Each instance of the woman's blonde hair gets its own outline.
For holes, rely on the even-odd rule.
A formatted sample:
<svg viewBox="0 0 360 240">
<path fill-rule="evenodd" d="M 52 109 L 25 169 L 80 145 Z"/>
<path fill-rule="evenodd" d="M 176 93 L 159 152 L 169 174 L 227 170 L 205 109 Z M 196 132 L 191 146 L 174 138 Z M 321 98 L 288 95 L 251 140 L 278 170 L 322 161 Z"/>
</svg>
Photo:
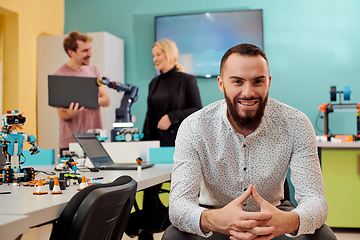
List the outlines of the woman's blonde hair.
<svg viewBox="0 0 360 240">
<path fill-rule="evenodd" d="M 177 62 L 179 56 L 179 52 L 175 42 L 169 39 L 164 39 L 154 43 L 152 47 L 153 48 L 156 46 L 160 48 L 164 53 L 167 59 L 170 64 L 176 66 L 177 70 L 181 72 L 184 72 L 184 70 L 183 66 L 178 63 Z"/>
</svg>

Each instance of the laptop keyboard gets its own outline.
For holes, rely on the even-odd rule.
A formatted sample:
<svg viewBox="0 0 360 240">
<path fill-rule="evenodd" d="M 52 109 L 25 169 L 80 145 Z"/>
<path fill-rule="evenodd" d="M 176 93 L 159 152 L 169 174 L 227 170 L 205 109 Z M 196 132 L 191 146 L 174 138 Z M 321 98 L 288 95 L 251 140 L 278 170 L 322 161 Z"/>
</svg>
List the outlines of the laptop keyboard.
<svg viewBox="0 0 360 240">
<path fill-rule="evenodd" d="M 136 164 L 120 164 L 108 165 L 104 167 L 99 168 L 99 169 L 104 170 L 137 170 L 137 166 L 139 166 L 135 163 Z M 146 164 L 142 164 L 142 169 L 145 169 L 153 166 L 155 164 L 144 163 Z"/>
</svg>

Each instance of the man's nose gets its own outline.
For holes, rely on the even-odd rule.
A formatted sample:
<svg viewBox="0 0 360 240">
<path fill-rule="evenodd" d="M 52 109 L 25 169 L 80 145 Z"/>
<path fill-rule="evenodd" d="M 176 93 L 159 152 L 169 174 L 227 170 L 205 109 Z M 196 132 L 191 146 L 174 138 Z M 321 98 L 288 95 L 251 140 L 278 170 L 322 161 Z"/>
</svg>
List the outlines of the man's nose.
<svg viewBox="0 0 360 240">
<path fill-rule="evenodd" d="M 253 86 L 249 83 L 245 83 L 242 88 L 242 96 L 245 97 L 252 97 L 253 95 Z"/>
</svg>

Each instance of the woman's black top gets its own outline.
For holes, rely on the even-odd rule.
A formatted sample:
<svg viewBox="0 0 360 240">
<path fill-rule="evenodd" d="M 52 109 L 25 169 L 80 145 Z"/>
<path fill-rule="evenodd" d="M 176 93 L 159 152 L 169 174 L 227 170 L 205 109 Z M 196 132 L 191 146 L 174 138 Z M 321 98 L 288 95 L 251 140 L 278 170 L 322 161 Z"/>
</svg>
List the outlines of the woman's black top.
<svg viewBox="0 0 360 240">
<path fill-rule="evenodd" d="M 144 136 L 143 140 L 160 140 L 160 146 L 174 146 L 175 142 L 176 134 L 181 122 L 190 114 L 202 108 L 201 100 L 195 76 L 180 72 L 179 73 L 175 67 L 169 71 L 154 78 L 149 84 L 148 107 L 143 130 Z M 157 128 L 157 125 L 160 119 L 167 114 L 171 122 L 171 126 L 165 131 Z"/>
</svg>

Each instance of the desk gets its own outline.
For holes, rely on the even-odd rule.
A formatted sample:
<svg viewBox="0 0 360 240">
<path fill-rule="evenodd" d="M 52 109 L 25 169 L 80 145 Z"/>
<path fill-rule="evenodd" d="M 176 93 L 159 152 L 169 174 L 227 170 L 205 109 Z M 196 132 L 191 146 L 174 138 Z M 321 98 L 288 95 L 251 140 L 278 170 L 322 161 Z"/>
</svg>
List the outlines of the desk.
<svg viewBox="0 0 360 240">
<path fill-rule="evenodd" d="M 319 142 L 317 146 L 321 148 L 321 155 L 322 171 L 325 189 L 327 204 L 328 202 L 328 217 L 326 221 L 326 224 L 331 227 L 354 228 L 360 228 L 360 210 L 359 206 L 360 198 L 360 174 L 359 170 L 360 164 L 360 142 L 345 142 L 341 143 Z"/>
<path fill-rule="evenodd" d="M 57 219 L 68 201 L 78 192 L 77 189 L 79 185 L 74 185 L 67 188 L 63 192 L 63 194 L 53 195 L 50 192 L 45 195 L 33 195 L 33 191 L 37 190 L 33 187 L 28 187 L 3 184 L 5 185 L 0 186 L 0 191 L 10 191 L 11 194 L 0 195 L 0 217 L 6 215 L 27 216 L 26 218 L 12 219 L 6 222 L 6 217 L 0 219 L 0 229 L 10 224 L 12 226 L 21 224 L 21 228 L 18 229 L 18 235 L 27 232 L 31 227 Z M 118 177 L 122 175 L 128 175 L 137 181 L 138 184 L 137 189 L 138 191 L 163 182 L 170 180 L 173 164 L 156 164 L 152 167 L 141 171 L 141 174 L 134 170 L 120 171 L 80 172 L 81 176 L 84 175 L 89 178 L 104 177 L 104 179 L 98 181 L 100 182 L 106 182 L 115 180 Z M 55 166 L 37 166 L 35 170 L 51 171 Z M 13 239 L 5 235 L 5 232 L 0 231 L 0 240 Z M 46 174 L 40 174 L 35 178 L 45 178 Z M 48 186 L 44 187 L 48 190 Z"/>
<path fill-rule="evenodd" d="M 26 226 L 26 224 L 28 216 L 22 215 L 0 215 L 0 239 L 5 240 L 13 240 L 17 237 L 22 233 L 29 231 L 29 227 Z"/>
</svg>

